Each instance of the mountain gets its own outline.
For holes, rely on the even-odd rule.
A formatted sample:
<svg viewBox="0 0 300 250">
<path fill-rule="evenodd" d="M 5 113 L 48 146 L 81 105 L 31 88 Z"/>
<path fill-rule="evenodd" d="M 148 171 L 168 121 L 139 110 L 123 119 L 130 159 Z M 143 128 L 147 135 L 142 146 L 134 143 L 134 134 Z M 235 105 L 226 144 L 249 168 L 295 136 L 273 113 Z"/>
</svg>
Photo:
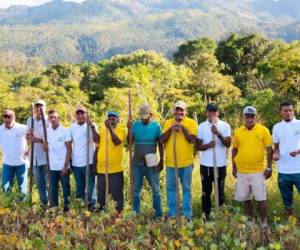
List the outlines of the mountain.
<svg viewBox="0 0 300 250">
<path fill-rule="evenodd" d="M 0 9 L 0 51 L 13 51 L 23 53 L 29 57 L 41 57 L 46 64 L 64 61 L 73 62 L 90 61 L 94 62 L 121 53 L 128 53 L 134 50 L 142 48 L 148 50 L 153 49 L 170 57 L 179 44 L 188 39 L 194 39 L 201 36 L 209 36 L 218 40 L 233 32 L 247 33 L 252 32 L 258 32 L 273 38 L 284 38 L 295 37 L 293 28 L 300 19 L 300 1 L 296 0 L 211 0 L 87 0 L 83 3 L 67 2 L 60 0 L 55 0 L 39 6 L 30 7 L 26 6 L 13 6 L 7 9 Z M 287 33 L 283 32 L 287 28 Z"/>
</svg>

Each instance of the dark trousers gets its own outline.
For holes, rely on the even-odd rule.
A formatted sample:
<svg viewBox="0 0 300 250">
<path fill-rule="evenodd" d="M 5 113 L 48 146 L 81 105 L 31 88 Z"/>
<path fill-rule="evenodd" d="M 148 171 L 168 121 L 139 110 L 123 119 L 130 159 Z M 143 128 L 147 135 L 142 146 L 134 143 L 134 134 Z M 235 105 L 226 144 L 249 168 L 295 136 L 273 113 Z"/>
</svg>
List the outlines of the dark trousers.
<svg viewBox="0 0 300 250">
<path fill-rule="evenodd" d="M 212 188 L 214 180 L 214 176 L 213 167 L 209 167 L 201 165 L 200 167 L 200 171 L 202 184 L 202 193 L 203 191 L 202 198 L 202 209 L 206 216 L 209 216 L 211 211 L 211 198 Z M 225 184 L 226 170 L 226 166 L 222 167 L 218 167 L 218 185 L 219 201 L 219 205 L 220 205 L 224 204 L 225 200 L 225 195 L 224 190 Z"/>
<path fill-rule="evenodd" d="M 113 200 L 117 203 L 115 209 L 119 212 L 123 211 L 124 205 L 124 196 L 123 192 L 124 184 L 124 179 L 123 172 L 120 172 L 116 173 L 108 174 L 109 184 L 109 192 L 112 196 Z M 97 198 L 100 205 L 100 208 L 102 211 L 105 206 L 105 174 L 98 174 L 97 177 Z"/>
<path fill-rule="evenodd" d="M 70 188 L 70 179 L 69 175 L 63 176 L 60 175 L 61 171 L 54 170 L 50 170 L 50 205 L 53 206 L 58 206 L 59 204 L 59 197 L 58 199 L 59 193 L 59 182 L 61 182 L 62 187 L 63 191 L 64 205 L 64 207 L 68 207 L 69 206 Z"/>
</svg>

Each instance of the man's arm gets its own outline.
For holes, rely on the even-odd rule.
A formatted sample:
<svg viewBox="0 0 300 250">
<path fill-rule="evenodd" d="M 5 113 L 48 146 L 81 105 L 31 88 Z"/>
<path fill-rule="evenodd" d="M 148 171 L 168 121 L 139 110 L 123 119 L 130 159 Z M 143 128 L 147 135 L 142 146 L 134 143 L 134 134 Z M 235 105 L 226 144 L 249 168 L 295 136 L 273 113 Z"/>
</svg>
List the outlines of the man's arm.
<svg viewBox="0 0 300 250">
<path fill-rule="evenodd" d="M 181 128 L 182 131 L 185 138 L 189 143 L 194 144 L 196 143 L 197 139 L 197 137 L 191 133 L 190 134 L 189 130 L 182 125 Z"/>
<path fill-rule="evenodd" d="M 236 164 L 234 160 L 234 159 L 236 156 L 238 152 L 238 148 L 233 148 L 232 151 L 232 173 L 235 178 L 237 178 L 237 169 Z"/>
<path fill-rule="evenodd" d="M 203 140 L 201 139 L 197 139 L 196 145 L 196 149 L 202 151 L 204 151 L 210 148 L 214 148 L 216 144 L 215 141 L 212 141 L 206 144 L 203 144 Z"/>
<path fill-rule="evenodd" d="M 159 171 L 162 171 L 164 166 L 164 149 L 163 144 L 159 141 L 161 140 L 158 140 L 158 144 L 160 159 L 158 167 Z"/>
<path fill-rule="evenodd" d="M 272 174 L 272 170 L 273 154 L 272 146 L 268 146 L 270 147 L 267 147 L 267 167 L 264 172 L 264 175 L 266 179 L 270 178 Z"/>
<path fill-rule="evenodd" d="M 65 159 L 65 162 L 64 167 L 61 173 L 62 175 L 66 175 L 68 174 L 68 170 L 71 158 L 72 148 L 72 141 L 69 141 L 65 142 L 65 143 L 67 151 Z"/>
<path fill-rule="evenodd" d="M 159 139 L 162 144 L 166 143 L 169 139 L 170 136 L 172 132 L 172 128 L 171 126 L 168 130 L 161 135 L 160 139 Z"/>
<path fill-rule="evenodd" d="M 119 138 L 116 134 L 114 130 L 110 127 L 111 128 L 108 128 L 111 135 L 112 140 L 115 145 L 120 145 L 121 144 L 121 140 Z"/>
</svg>

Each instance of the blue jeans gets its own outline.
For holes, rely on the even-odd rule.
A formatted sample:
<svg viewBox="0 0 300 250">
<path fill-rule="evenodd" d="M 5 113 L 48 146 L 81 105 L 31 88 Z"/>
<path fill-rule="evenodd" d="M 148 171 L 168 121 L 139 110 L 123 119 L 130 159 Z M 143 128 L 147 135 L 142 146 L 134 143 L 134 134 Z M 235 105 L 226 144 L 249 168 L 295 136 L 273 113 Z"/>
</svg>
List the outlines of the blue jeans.
<svg viewBox="0 0 300 250">
<path fill-rule="evenodd" d="M 63 176 L 59 175 L 61 171 L 54 170 L 50 170 L 50 205 L 56 207 L 59 205 L 58 193 L 59 181 L 60 181 L 62 186 L 63 192 L 64 203 L 64 207 L 68 207 L 69 203 L 70 189 L 70 179 L 69 175 Z"/>
<path fill-rule="evenodd" d="M 294 185 L 297 189 L 299 194 L 300 194 L 300 173 L 298 174 L 285 174 L 279 173 L 278 176 L 278 184 L 283 202 L 286 208 L 288 209 L 293 207 L 293 187 Z"/>
<path fill-rule="evenodd" d="M 133 209 L 136 213 L 140 214 L 140 195 L 143 184 L 143 180 L 144 176 L 145 176 L 152 190 L 153 208 L 155 211 L 155 216 L 158 217 L 162 216 L 161 199 L 160 188 L 159 177 L 159 173 L 158 169 L 154 167 L 150 168 L 146 166 L 133 166 L 133 181 L 134 185 L 133 202 Z"/>
<path fill-rule="evenodd" d="M 48 203 L 48 197 L 47 186 L 48 176 L 47 171 L 47 167 L 46 165 L 42 165 L 40 166 L 34 166 L 33 169 L 33 174 L 34 174 L 37 187 L 39 194 L 40 200 L 42 204 L 47 205 Z"/>
<path fill-rule="evenodd" d="M 3 192 L 7 192 L 12 190 L 14 182 L 14 178 L 16 174 L 16 176 L 18 185 L 18 189 L 20 193 L 26 195 L 27 193 L 27 173 L 28 171 L 25 165 L 25 164 L 17 166 L 13 166 L 5 164 L 3 164 L 2 169 L 2 188 Z"/>
<path fill-rule="evenodd" d="M 190 165 L 182 168 L 178 168 L 178 174 L 182 188 L 183 197 L 182 200 L 182 211 L 183 215 L 187 218 L 191 218 L 192 216 L 192 206 L 191 189 L 192 171 L 193 167 L 194 166 Z M 167 167 L 166 176 L 167 201 L 168 209 L 168 214 L 171 218 L 172 217 L 176 216 L 177 200 L 176 180 L 175 173 L 175 168 L 173 167 Z"/>
<path fill-rule="evenodd" d="M 76 198 L 86 199 L 85 198 L 85 193 L 86 173 L 86 166 L 82 167 L 76 167 L 74 166 L 72 167 L 74 174 L 76 186 Z M 90 164 L 89 167 L 89 179 L 88 196 L 89 204 L 95 204 L 96 202 L 96 200 L 92 198 L 95 184 L 95 180 L 94 169 L 93 164 Z"/>
</svg>

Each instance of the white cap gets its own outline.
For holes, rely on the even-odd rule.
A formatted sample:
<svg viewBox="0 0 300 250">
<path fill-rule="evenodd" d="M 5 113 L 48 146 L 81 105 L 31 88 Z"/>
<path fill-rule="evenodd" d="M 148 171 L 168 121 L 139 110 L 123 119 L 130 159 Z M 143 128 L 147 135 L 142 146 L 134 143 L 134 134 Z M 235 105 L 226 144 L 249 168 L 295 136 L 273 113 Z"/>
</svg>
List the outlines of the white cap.
<svg viewBox="0 0 300 250">
<path fill-rule="evenodd" d="M 179 108 L 177 107 L 184 109 L 184 111 L 187 107 L 186 103 L 183 101 L 180 100 L 176 102 L 174 106 L 174 109 Z"/>
<path fill-rule="evenodd" d="M 42 99 L 40 99 L 36 101 L 35 104 L 35 105 L 39 105 L 37 104 L 41 105 L 45 107 L 46 106 L 46 102 Z"/>
<path fill-rule="evenodd" d="M 246 114 L 252 115 L 256 115 L 257 113 L 257 111 L 255 107 L 251 106 L 246 106 L 243 110 L 243 115 L 248 115 Z"/>
</svg>

